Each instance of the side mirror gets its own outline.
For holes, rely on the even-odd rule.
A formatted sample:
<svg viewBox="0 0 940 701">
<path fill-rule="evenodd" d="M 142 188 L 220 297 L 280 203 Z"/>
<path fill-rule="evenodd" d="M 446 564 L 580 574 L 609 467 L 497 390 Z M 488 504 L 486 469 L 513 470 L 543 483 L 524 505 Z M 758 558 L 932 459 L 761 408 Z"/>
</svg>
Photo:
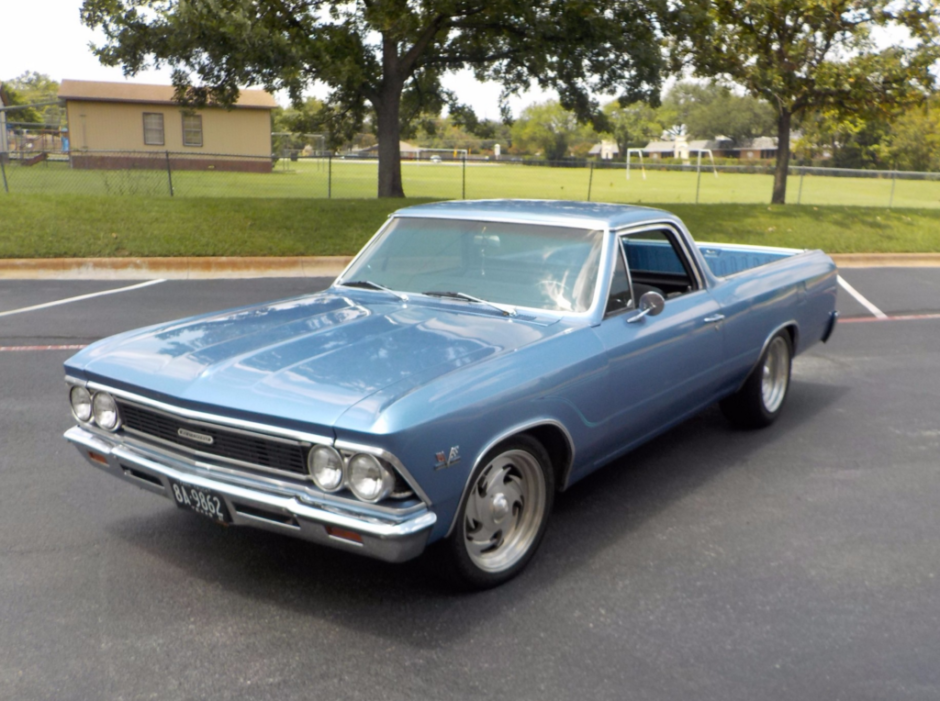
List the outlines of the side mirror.
<svg viewBox="0 0 940 701">
<path fill-rule="evenodd" d="M 639 302 L 639 312 L 627 320 L 628 323 L 633 323 L 638 321 L 647 316 L 656 316 L 662 312 L 665 304 L 665 300 L 662 295 L 657 292 L 649 291 L 642 295 Z"/>
</svg>

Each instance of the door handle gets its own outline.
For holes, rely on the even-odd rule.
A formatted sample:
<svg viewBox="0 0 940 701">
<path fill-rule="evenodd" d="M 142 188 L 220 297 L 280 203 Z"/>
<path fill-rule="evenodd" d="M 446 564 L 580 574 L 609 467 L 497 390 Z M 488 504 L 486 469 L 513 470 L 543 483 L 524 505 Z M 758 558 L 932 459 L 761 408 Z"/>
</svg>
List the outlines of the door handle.
<svg viewBox="0 0 940 701">
<path fill-rule="evenodd" d="M 714 323 L 719 322 L 725 319 L 725 315 L 721 314 L 722 313 L 718 313 L 706 317 L 702 320 L 706 323 Z"/>
</svg>

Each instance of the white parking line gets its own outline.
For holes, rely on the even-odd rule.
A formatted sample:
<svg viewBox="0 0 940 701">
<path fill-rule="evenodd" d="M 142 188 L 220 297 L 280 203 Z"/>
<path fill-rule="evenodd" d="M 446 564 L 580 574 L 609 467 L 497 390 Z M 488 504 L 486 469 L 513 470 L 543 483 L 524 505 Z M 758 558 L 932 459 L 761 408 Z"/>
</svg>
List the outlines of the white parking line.
<svg viewBox="0 0 940 701">
<path fill-rule="evenodd" d="M 864 307 L 878 319 L 886 319 L 889 317 L 873 304 L 846 281 L 841 276 L 837 276 L 838 283 Z"/>
<path fill-rule="evenodd" d="M 100 292 L 92 293 L 27 307 L 3 312 L 0 312 L 0 317 L 23 313 L 42 309 L 107 295 L 139 289 L 161 283 L 166 281 L 163 279 L 156 279 L 126 287 L 108 290 Z"/>
</svg>

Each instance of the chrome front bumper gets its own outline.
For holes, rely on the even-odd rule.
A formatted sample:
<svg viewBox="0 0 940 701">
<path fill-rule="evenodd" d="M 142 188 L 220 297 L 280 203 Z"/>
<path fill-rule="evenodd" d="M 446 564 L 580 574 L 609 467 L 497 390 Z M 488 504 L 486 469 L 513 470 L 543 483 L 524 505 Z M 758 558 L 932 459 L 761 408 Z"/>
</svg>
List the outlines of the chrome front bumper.
<svg viewBox="0 0 940 701">
<path fill-rule="evenodd" d="M 76 425 L 63 435 L 91 465 L 142 488 L 159 494 L 173 501 L 170 480 L 210 490 L 225 500 L 234 525 L 250 526 L 288 535 L 324 545 L 391 562 L 401 562 L 414 558 L 424 550 L 431 530 L 436 521 L 436 515 L 426 508 L 397 518 L 381 512 L 361 513 L 330 505 L 315 505 L 302 502 L 299 498 L 241 480 L 239 484 L 163 454 L 110 441 Z M 330 534 L 328 527 L 357 534 L 362 543 Z"/>
</svg>

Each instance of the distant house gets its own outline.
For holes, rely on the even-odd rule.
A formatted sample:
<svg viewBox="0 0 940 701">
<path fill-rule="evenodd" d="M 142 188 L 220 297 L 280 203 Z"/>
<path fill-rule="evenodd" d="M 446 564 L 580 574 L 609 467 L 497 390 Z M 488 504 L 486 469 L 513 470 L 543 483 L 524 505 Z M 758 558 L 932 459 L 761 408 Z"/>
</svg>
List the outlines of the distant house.
<svg viewBox="0 0 940 701">
<path fill-rule="evenodd" d="M 775 137 L 762 136 L 751 139 L 746 139 L 736 146 L 734 150 L 739 158 L 743 160 L 770 159 L 776 158 L 778 147 L 778 139 Z M 791 134 L 791 142 L 795 139 Z"/>
<path fill-rule="evenodd" d="M 615 142 L 604 140 L 593 146 L 588 153 L 588 155 L 598 157 L 602 160 L 610 160 L 619 155 L 619 147 Z"/>
<path fill-rule="evenodd" d="M 676 143 L 673 141 L 651 141 L 643 150 L 644 155 L 652 159 L 673 158 L 676 150 Z"/>
<path fill-rule="evenodd" d="M 172 154 L 174 169 L 220 170 L 270 172 L 272 167 L 271 110 L 278 105 L 271 95 L 261 90 L 242 90 L 235 106 L 231 109 L 215 107 L 193 110 L 183 108 L 173 100 L 174 89 L 170 86 L 63 80 L 58 97 L 65 101 L 69 126 L 71 163 L 74 168 L 137 168 L 162 167 L 154 155 L 168 152 Z"/>
<path fill-rule="evenodd" d="M 404 141 L 400 141 L 399 144 L 401 157 L 411 159 L 417 158 L 421 150 L 420 148 Z M 378 157 L 378 143 L 363 149 L 354 150 L 355 154 L 362 157 Z"/>
</svg>

